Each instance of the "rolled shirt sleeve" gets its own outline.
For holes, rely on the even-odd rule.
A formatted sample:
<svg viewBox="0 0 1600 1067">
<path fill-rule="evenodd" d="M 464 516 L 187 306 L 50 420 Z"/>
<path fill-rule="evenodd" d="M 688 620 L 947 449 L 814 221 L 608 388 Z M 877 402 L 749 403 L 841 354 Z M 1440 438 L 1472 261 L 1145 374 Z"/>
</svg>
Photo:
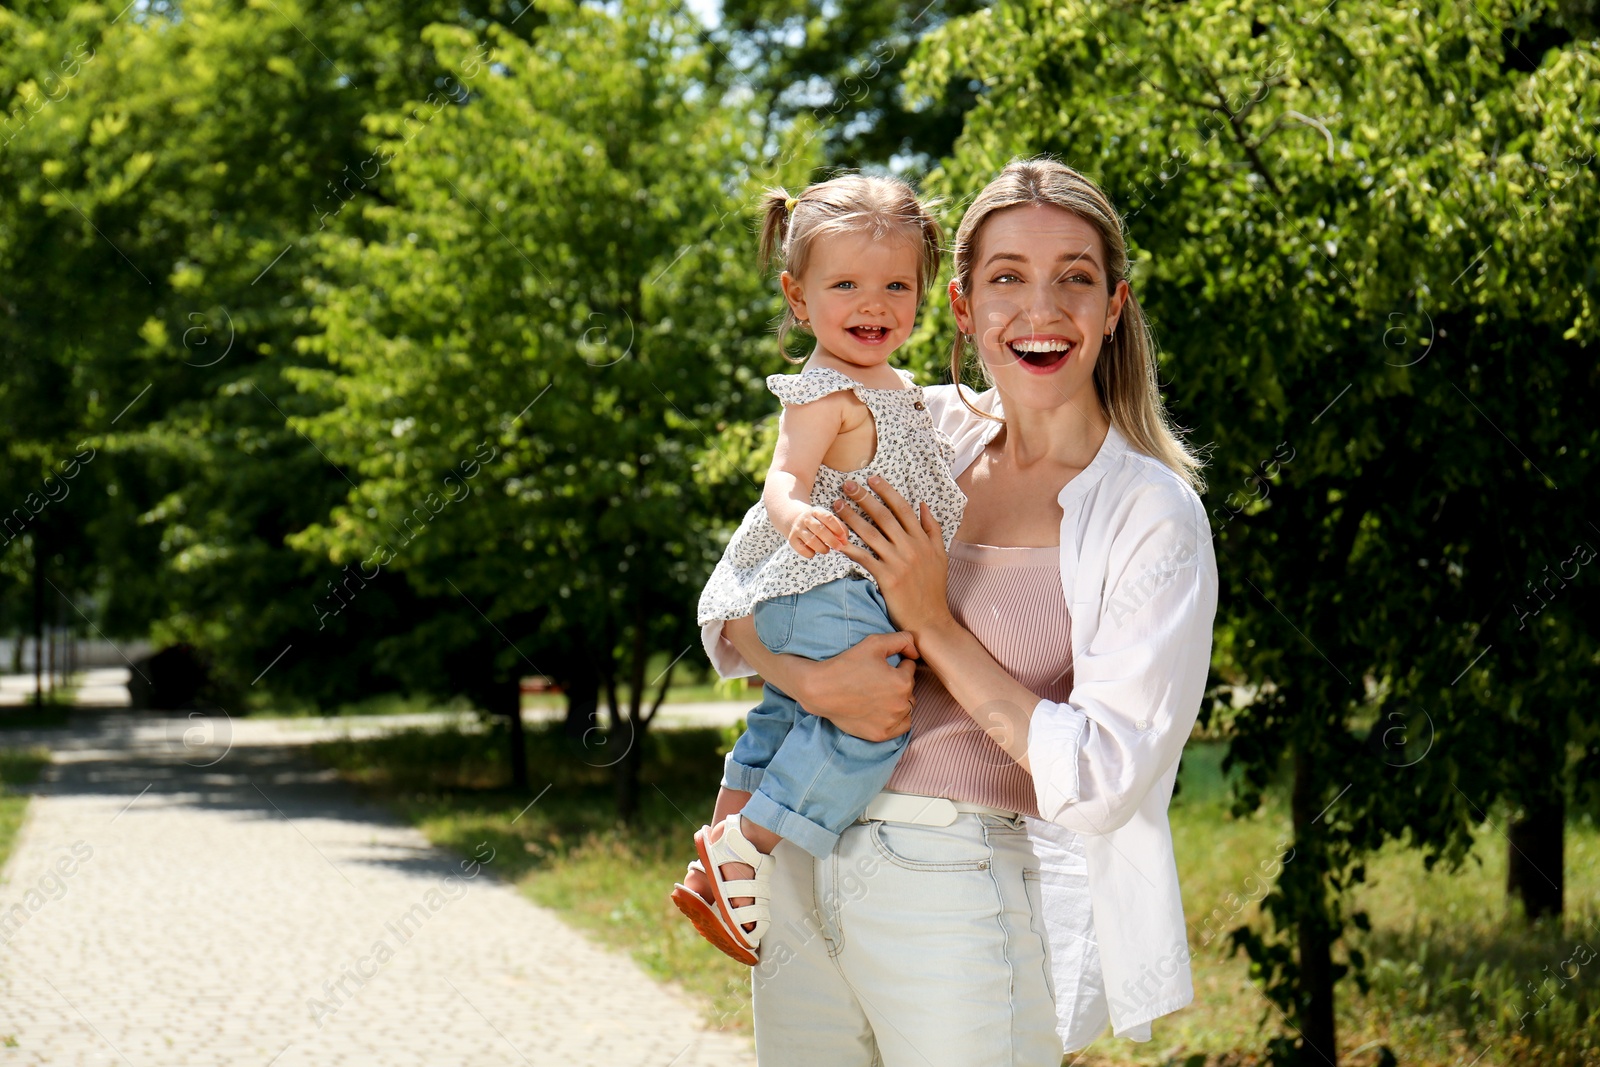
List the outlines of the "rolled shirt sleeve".
<svg viewBox="0 0 1600 1067">
<path fill-rule="evenodd" d="M 1040 817 L 1080 833 L 1103 834 L 1127 824 L 1152 788 L 1176 762 L 1195 722 L 1207 679 L 1218 581 L 1209 527 L 1198 501 L 1188 494 L 1158 492 L 1133 509 L 1100 554 L 1093 545 L 1084 545 L 1075 573 L 1091 574 L 1096 555 L 1103 555 L 1105 582 L 1090 591 L 1094 598 L 1072 613 L 1074 627 L 1092 620 L 1092 634 L 1074 636 L 1074 685 L 1065 703 L 1040 700 L 1031 719 L 1028 747 Z"/>
<path fill-rule="evenodd" d="M 723 633 L 725 622 L 721 620 L 712 620 L 702 626 L 702 644 L 710 662 L 721 678 L 727 679 L 752 676 L 757 672 L 743 657 Z"/>
</svg>

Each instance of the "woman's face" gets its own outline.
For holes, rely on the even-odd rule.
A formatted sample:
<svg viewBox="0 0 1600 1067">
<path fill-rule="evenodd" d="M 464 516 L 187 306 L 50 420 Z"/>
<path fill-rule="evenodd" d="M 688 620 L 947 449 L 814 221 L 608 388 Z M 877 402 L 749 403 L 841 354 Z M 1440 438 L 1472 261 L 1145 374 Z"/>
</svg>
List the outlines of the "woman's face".
<svg viewBox="0 0 1600 1067">
<path fill-rule="evenodd" d="M 1108 291 L 1105 252 L 1096 229 L 1080 217 L 1052 205 L 1019 205 L 991 213 L 978 228 L 968 289 L 962 293 L 952 281 L 951 302 L 960 330 L 975 337 L 976 346 L 1001 395 L 1005 408 L 1053 409 L 1072 402 L 1088 417 L 1101 408 L 1093 386 L 1093 371 L 1106 335 L 1114 330 L 1129 288 L 1124 280 Z"/>
</svg>

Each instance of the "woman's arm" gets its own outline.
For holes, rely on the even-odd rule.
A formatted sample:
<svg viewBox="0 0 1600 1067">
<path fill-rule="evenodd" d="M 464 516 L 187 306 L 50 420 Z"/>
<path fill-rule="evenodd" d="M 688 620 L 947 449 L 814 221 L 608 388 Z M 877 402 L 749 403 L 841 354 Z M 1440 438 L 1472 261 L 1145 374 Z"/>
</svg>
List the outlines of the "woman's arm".
<svg viewBox="0 0 1600 1067">
<path fill-rule="evenodd" d="M 1073 661 L 1074 688 L 1065 703 L 1040 699 L 1013 680 L 951 616 L 944 598 L 947 565 L 939 530 L 924 506 L 920 520 L 891 486 L 870 482 L 882 502 L 847 484 L 846 493 L 865 516 L 852 508 L 839 512 L 871 551 L 845 550 L 875 576 L 896 624 L 911 632 L 926 662 L 938 672 L 957 701 L 1014 759 L 1024 755 L 1035 782 L 1040 816 L 1081 833 L 1103 834 L 1128 823 L 1152 788 L 1171 769 L 1191 731 L 1205 690 L 1218 581 L 1207 521 L 1198 499 L 1175 490 L 1147 494 L 1131 507 L 1100 566 L 1106 576 L 1096 633 Z"/>
<path fill-rule="evenodd" d="M 1025 769 L 1030 769 L 1028 750 L 1029 720 L 1040 698 L 1014 678 L 949 611 L 947 595 L 948 560 L 940 527 L 924 503 L 917 512 L 889 485 L 876 476 L 868 480 L 870 487 L 884 498 L 881 503 L 852 482 L 845 483 L 844 492 L 875 525 L 848 508 L 839 512 L 872 552 L 848 546 L 841 550 L 872 573 L 890 607 L 895 624 L 910 632 L 925 665 L 936 673 L 949 693 L 1003 750 Z"/>
<path fill-rule="evenodd" d="M 950 694 L 989 737 L 1025 770 L 1032 770 L 1029 755 L 1030 720 L 1040 698 L 1010 675 L 971 632 L 950 616 L 946 622 L 912 632 L 926 665 L 935 672 Z"/>
<path fill-rule="evenodd" d="M 843 731 L 869 741 L 884 741 L 910 730 L 911 695 L 918 651 L 909 633 L 872 634 L 844 653 L 822 662 L 793 655 L 771 653 L 758 638 L 750 616 L 724 622 L 722 633 L 761 677 L 797 699 L 805 710 L 828 720 Z M 887 656 L 898 654 L 903 658 L 898 666 L 889 666 Z"/>
<path fill-rule="evenodd" d="M 1132 820 L 1158 782 L 1167 781 L 1190 735 L 1204 696 L 1209 667 L 1218 585 L 1209 527 L 1198 498 L 1155 494 L 1133 506 L 1097 566 L 1105 576 L 1096 630 L 1074 657 L 1072 690 L 1065 702 L 1040 701 L 1031 718 L 1030 749 L 1040 817 L 1080 833 L 1101 834 L 1116 830 Z"/>
</svg>

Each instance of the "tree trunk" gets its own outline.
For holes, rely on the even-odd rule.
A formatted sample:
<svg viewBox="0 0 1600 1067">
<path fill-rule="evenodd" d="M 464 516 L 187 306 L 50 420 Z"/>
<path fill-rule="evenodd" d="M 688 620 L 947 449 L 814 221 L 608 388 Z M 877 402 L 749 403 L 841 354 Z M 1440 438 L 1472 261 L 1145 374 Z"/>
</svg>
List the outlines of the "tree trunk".
<svg viewBox="0 0 1600 1067">
<path fill-rule="evenodd" d="M 634 602 L 629 676 L 630 690 L 626 711 L 626 722 L 628 727 L 627 748 L 615 765 L 616 783 L 616 800 L 619 818 L 631 825 L 638 814 L 640 803 L 644 732 L 650 723 L 643 710 L 647 653 L 646 630 L 647 615 L 643 598 L 636 596 Z M 614 705 L 613 722 L 623 717 L 624 711 Z M 614 692 L 609 695 L 615 700 Z"/>
<path fill-rule="evenodd" d="M 1315 772 L 1311 756 L 1297 747 L 1294 766 L 1294 782 L 1291 802 L 1297 862 L 1305 863 L 1299 874 L 1313 873 L 1317 884 L 1300 901 L 1300 917 L 1296 926 L 1300 984 L 1296 1024 L 1303 1040 L 1303 1062 L 1314 1067 L 1337 1067 L 1333 966 L 1331 957 L 1332 937 L 1323 890 L 1323 856 L 1317 823 L 1324 810 L 1320 777 Z"/>
<path fill-rule="evenodd" d="M 1557 782 L 1546 796 L 1530 798 L 1525 804 L 1523 814 L 1510 823 L 1507 892 L 1521 900 L 1526 916 L 1531 919 L 1562 915 L 1564 904 L 1564 830 L 1565 798 Z"/>
<path fill-rule="evenodd" d="M 510 787 L 518 791 L 527 791 L 529 784 L 525 739 L 521 711 L 520 680 L 514 675 L 506 682 L 495 686 L 486 710 L 506 718 L 508 729 L 510 772 Z"/>
<path fill-rule="evenodd" d="M 600 691 L 600 680 L 597 673 L 590 671 L 581 671 L 566 681 L 566 698 L 567 702 L 564 734 L 569 740 L 582 741 L 598 724 L 598 711 Z"/>
<path fill-rule="evenodd" d="M 641 792 L 641 776 L 643 761 L 643 726 L 636 725 L 628 740 L 628 746 L 624 754 L 613 766 L 616 805 L 619 817 L 626 823 L 633 824 L 639 812 Z"/>
<path fill-rule="evenodd" d="M 43 640 L 45 567 L 40 532 L 36 530 L 33 537 L 33 607 L 35 707 L 42 708 L 44 699 L 43 672 L 44 644 Z"/>
</svg>

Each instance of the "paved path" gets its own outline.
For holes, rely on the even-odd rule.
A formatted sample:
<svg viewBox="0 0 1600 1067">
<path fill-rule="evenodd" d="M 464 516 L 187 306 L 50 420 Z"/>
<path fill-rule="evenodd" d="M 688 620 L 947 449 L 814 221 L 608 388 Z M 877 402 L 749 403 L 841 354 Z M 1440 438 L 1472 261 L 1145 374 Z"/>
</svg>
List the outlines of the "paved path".
<svg viewBox="0 0 1600 1067">
<path fill-rule="evenodd" d="M 15 853 L 0 877 L 0 1040 L 0 1064 L 250 1065 L 581 1065 L 677 1067 L 751 1064 L 747 1039 L 702 1030 L 700 1006 L 649 979 L 625 956 L 598 947 L 494 877 L 492 860 L 474 878 L 419 833 L 359 799 L 353 790 L 256 726 L 234 733 L 230 750 L 184 743 L 187 720 L 118 715 L 89 716 L 67 733 L 6 731 L 0 745 L 48 739 L 58 760 L 40 784 Z"/>
</svg>

